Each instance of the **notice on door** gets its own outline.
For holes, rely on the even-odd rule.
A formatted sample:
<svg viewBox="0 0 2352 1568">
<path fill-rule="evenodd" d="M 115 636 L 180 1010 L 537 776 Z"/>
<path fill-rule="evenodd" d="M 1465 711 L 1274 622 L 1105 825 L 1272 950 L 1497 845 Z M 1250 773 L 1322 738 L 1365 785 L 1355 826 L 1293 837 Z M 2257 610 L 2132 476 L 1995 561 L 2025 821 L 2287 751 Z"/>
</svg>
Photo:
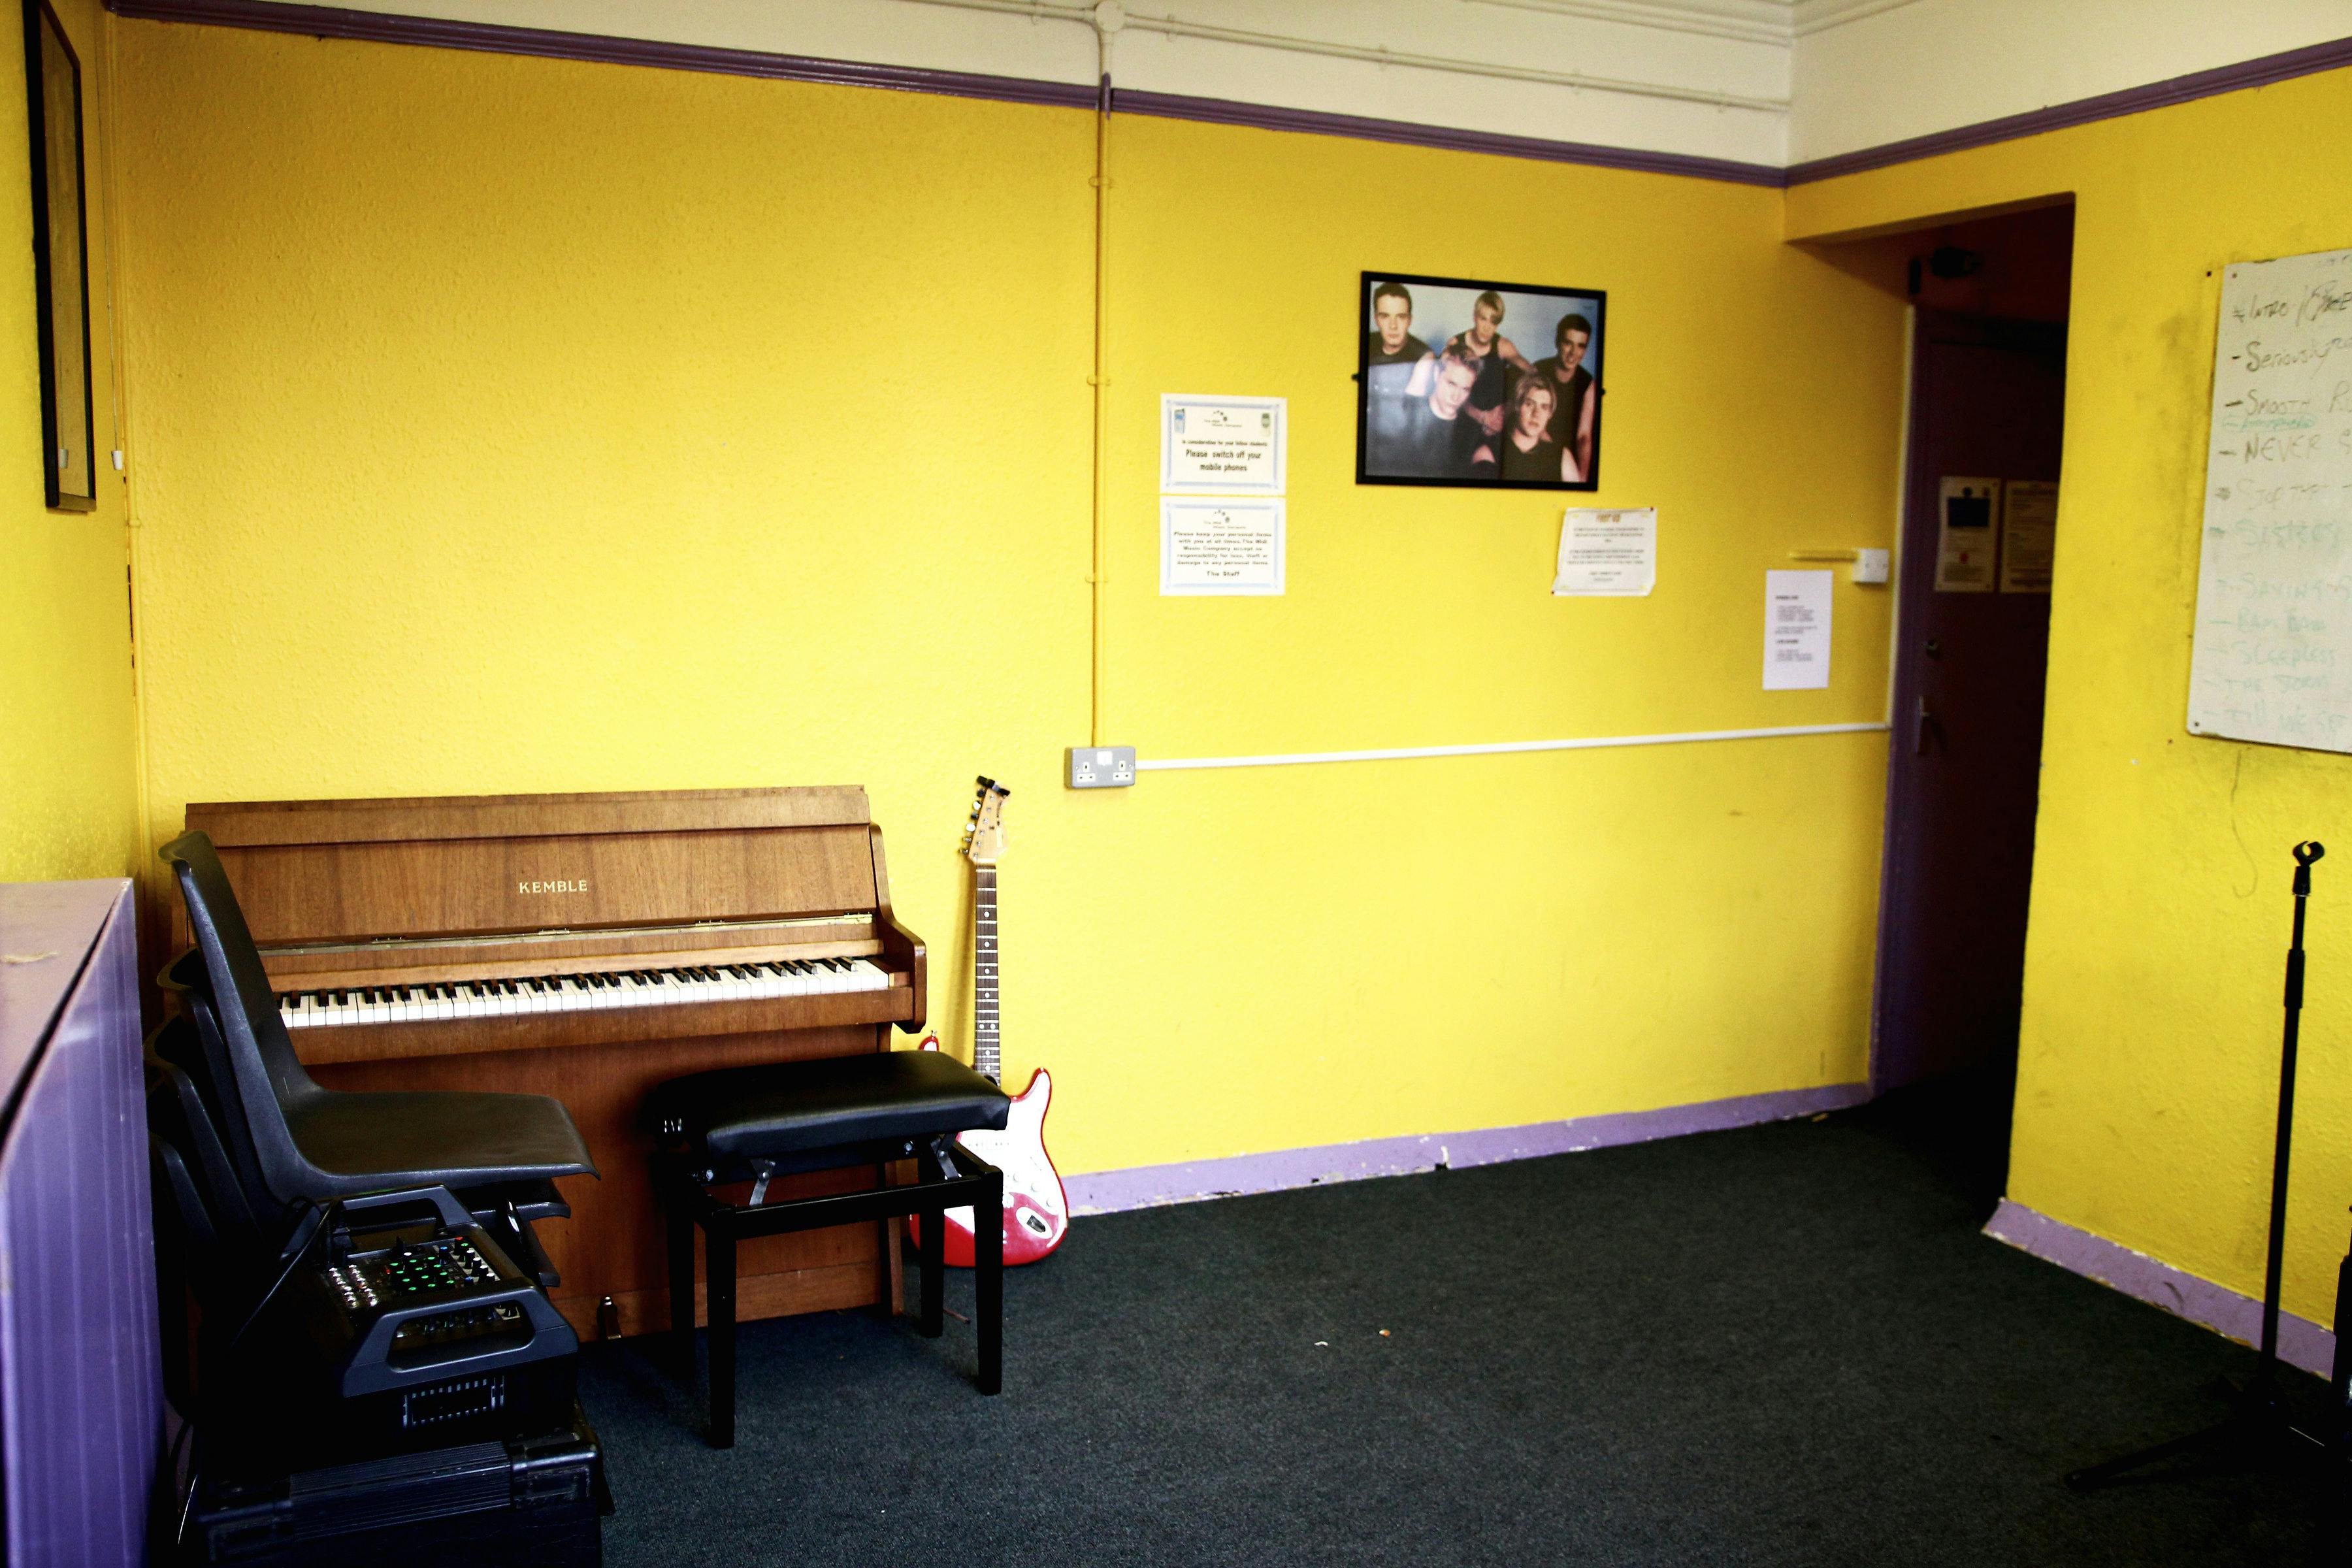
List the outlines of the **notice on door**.
<svg viewBox="0 0 2352 1568">
<path fill-rule="evenodd" d="M 2046 594 L 2051 593 L 2058 488 L 2053 481 L 2009 480 L 2003 488 L 2000 586 L 2001 593 Z"/>
<path fill-rule="evenodd" d="M 1763 689 L 1767 690 L 1824 689 L 1829 685 L 1832 640 L 1832 573 L 1828 571 L 1768 570 L 1767 574 Z"/>
<path fill-rule="evenodd" d="M 1281 595 L 1285 591 L 1285 502 L 1279 498 L 1224 499 L 1167 497 L 1161 500 L 1162 540 L 1160 592 L 1164 595 Z"/>
<path fill-rule="evenodd" d="M 1996 586 L 1997 529 L 2001 481 L 1996 478 L 1945 478 L 1940 480 L 1938 506 L 1939 529 L 1935 592 L 1992 592 Z"/>
</svg>

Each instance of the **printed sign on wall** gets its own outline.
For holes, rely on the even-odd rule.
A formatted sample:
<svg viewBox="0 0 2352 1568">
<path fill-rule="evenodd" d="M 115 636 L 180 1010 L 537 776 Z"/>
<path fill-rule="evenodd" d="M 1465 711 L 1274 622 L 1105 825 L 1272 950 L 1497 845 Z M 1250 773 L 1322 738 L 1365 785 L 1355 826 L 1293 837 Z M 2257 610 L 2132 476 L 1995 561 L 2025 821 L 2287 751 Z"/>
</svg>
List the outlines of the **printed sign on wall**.
<svg viewBox="0 0 2352 1568">
<path fill-rule="evenodd" d="M 1285 590 L 1284 501 L 1277 498 L 1162 498 L 1161 591 L 1162 595 L 1281 595 Z"/>
<path fill-rule="evenodd" d="M 1278 397 L 1228 397 L 1163 394 L 1160 488 L 1164 491 L 1282 494 L 1286 481 L 1286 399 Z"/>
<path fill-rule="evenodd" d="M 1824 689 L 1829 686 L 1833 573 L 1817 570 L 1768 570 L 1763 688 L 1767 690 Z"/>
</svg>

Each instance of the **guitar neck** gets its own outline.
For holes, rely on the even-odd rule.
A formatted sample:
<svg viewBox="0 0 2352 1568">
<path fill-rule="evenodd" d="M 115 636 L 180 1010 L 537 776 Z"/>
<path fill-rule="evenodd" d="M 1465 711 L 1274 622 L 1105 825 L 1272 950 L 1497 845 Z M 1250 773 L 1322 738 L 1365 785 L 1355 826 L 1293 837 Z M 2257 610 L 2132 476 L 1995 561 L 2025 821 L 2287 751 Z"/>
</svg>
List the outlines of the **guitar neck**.
<svg viewBox="0 0 2352 1568">
<path fill-rule="evenodd" d="M 997 871 L 993 866 L 975 866 L 974 915 L 975 922 L 974 1068 L 992 1081 L 1001 1081 L 1001 1058 L 999 1038 L 999 1008 Z"/>
</svg>

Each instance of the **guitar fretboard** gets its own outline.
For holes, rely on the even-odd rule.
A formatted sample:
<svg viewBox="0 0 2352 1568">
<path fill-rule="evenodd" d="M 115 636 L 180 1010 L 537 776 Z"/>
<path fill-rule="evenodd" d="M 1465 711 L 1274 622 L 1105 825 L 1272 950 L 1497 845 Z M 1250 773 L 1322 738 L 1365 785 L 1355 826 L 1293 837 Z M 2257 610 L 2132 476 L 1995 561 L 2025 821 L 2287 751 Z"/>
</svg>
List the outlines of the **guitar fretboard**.
<svg viewBox="0 0 2352 1568">
<path fill-rule="evenodd" d="M 992 1081 L 1000 1081 L 997 870 L 992 866 L 975 866 L 975 928 L 974 1068 Z"/>
</svg>

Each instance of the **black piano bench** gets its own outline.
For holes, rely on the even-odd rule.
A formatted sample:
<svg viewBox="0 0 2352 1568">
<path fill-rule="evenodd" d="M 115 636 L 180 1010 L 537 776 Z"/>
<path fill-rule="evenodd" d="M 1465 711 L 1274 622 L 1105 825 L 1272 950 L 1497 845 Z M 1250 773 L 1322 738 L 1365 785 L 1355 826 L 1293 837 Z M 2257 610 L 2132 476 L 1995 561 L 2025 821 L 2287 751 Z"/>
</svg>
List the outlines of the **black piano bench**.
<svg viewBox="0 0 2352 1568">
<path fill-rule="evenodd" d="M 656 1140 L 652 1184 L 667 1226 L 671 1336 L 689 1383 L 694 1370 L 694 1226 L 705 1233 L 709 1341 L 709 1443 L 726 1448 L 734 1443 L 736 1248 L 738 1241 L 782 1233 L 917 1215 L 929 1216 L 920 1237 L 920 1331 L 932 1338 L 941 1333 L 945 1210 L 970 1205 L 984 1221 L 974 1226 L 978 1388 L 985 1395 L 999 1393 L 1002 1373 L 1003 1175 L 954 1141 L 959 1132 L 1006 1126 L 1011 1101 L 994 1082 L 940 1052 L 885 1051 L 710 1071 L 669 1080 L 648 1094 L 644 1117 Z M 876 1167 L 876 1188 L 845 1194 L 768 1202 L 769 1183 L 779 1176 L 863 1164 Z M 912 1185 L 887 1185 L 888 1163 L 913 1157 L 919 1178 Z M 736 1205 L 717 1197 L 715 1187 L 751 1182 L 749 1201 Z"/>
</svg>

